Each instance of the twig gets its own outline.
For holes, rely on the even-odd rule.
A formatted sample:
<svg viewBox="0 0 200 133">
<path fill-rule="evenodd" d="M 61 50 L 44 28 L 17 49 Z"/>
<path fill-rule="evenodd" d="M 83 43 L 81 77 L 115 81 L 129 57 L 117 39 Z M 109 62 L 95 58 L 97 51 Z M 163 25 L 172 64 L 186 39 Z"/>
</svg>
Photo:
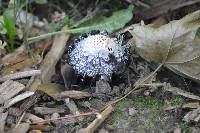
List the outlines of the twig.
<svg viewBox="0 0 200 133">
<path fill-rule="evenodd" d="M 114 109 L 113 106 L 109 105 L 111 106 L 109 106 L 100 114 L 99 115 L 87 128 L 81 130 L 82 133 L 92 133 L 96 130 L 94 129 L 97 129 L 101 124 L 109 115 Z"/>
<path fill-rule="evenodd" d="M 23 119 L 26 113 L 27 112 L 23 112 L 23 113 L 16 125 L 15 128 L 17 128 Z"/>
<path fill-rule="evenodd" d="M 0 82 L 5 82 L 3 81 L 16 79 L 27 77 L 40 75 L 41 73 L 41 71 L 39 70 L 32 70 L 28 71 L 20 72 L 16 73 L 7 75 L 1 78 L 0 77 Z"/>
<path fill-rule="evenodd" d="M 144 78 L 140 80 L 135 83 L 135 87 L 127 93 L 127 94 L 120 98 L 115 100 L 115 101 L 110 102 L 110 103 L 103 108 L 103 110 L 109 106 L 110 106 L 117 103 L 122 100 L 124 99 L 139 88 L 139 86 L 140 88 L 142 84 L 143 86 L 143 82 L 144 83 L 155 75 L 155 73 L 165 64 L 160 64 L 157 68 L 156 70 L 155 70 L 146 77 L 144 77 Z"/>
<path fill-rule="evenodd" d="M 97 115 L 100 113 L 96 112 L 93 111 L 93 112 L 82 113 L 74 115 L 69 115 L 62 117 L 49 119 L 47 120 L 37 121 L 30 124 L 34 124 L 47 123 L 53 121 L 67 119 L 72 119 L 85 116 Z"/>
<path fill-rule="evenodd" d="M 40 67 L 41 72 L 42 72 L 40 77 L 36 76 L 33 82 L 29 88 L 29 90 L 34 91 L 37 89 L 38 85 L 40 85 L 42 83 L 48 83 L 51 79 L 51 78 L 55 71 L 55 67 L 58 61 L 61 57 L 63 55 L 64 51 L 65 48 L 67 43 L 66 43 L 69 38 L 69 35 L 59 35 L 61 36 L 56 36 L 55 38 L 52 46 L 51 49 L 45 57 L 45 58 L 42 63 Z M 62 28 L 65 30 L 69 27 L 66 26 Z"/>
</svg>

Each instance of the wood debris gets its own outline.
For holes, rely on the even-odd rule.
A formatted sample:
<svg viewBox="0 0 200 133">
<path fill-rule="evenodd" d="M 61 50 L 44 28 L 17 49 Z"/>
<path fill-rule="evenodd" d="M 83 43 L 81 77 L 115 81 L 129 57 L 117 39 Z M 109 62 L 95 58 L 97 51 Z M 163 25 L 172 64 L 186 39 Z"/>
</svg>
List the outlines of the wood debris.
<svg viewBox="0 0 200 133">
<path fill-rule="evenodd" d="M 84 129 L 82 129 L 78 132 L 83 133 L 92 133 L 103 123 L 101 122 L 105 122 L 104 121 L 110 114 L 114 109 L 111 105 L 107 107 L 102 113 L 98 115 L 96 119 L 87 127 Z"/>
<path fill-rule="evenodd" d="M 7 108 L 22 100 L 23 100 L 33 95 L 35 93 L 33 92 L 27 91 L 23 93 L 19 95 L 18 95 L 15 97 L 5 102 L 4 107 Z"/>
<path fill-rule="evenodd" d="M 198 108 L 193 110 L 189 112 L 184 116 L 183 120 L 187 122 L 199 122 L 200 120 L 200 107 Z"/>
<path fill-rule="evenodd" d="M 15 133 L 13 132 L 18 133 L 27 133 L 30 127 L 29 123 L 22 123 L 20 124 L 16 127 L 7 133 Z"/>
<path fill-rule="evenodd" d="M 65 109 L 61 108 L 55 108 L 41 107 L 34 107 L 34 111 L 38 114 L 43 115 L 57 113 L 64 113 L 65 111 Z"/>
<path fill-rule="evenodd" d="M 32 70 L 28 71 L 18 72 L 17 73 L 6 75 L 0 78 L 0 82 L 3 82 L 7 80 L 12 80 L 16 79 L 29 77 L 32 76 L 36 76 L 41 74 L 41 71 L 39 70 Z"/>
<path fill-rule="evenodd" d="M 7 81 L 0 85 L 0 104 L 4 104 L 3 103 L 11 98 L 17 94 L 25 88 L 25 87 L 24 85 L 14 81 L 10 80 Z"/>
<path fill-rule="evenodd" d="M 173 87 L 169 84 L 165 84 L 164 87 L 165 90 L 170 92 L 175 95 L 180 95 L 184 97 L 189 98 L 191 99 L 200 101 L 200 97 L 193 94 L 189 92 L 183 90 L 176 87 Z"/>
<path fill-rule="evenodd" d="M 81 91 L 72 90 L 68 90 L 70 91 L 64 91 L 60 93 L 55 94 L 54 97 L 56 99 L 63 99 L 67 98 L 78 99 L 87 98 L 92 96 L 93 95 L 87 92 Z"/>
<path fill-rule="evenodd" d="M 53 44 L 50 50 L 43 61 L 41 66 L 40 67 L 41 72 L 42 72 L 40 77 L 36 77 L 29 89 L 29 90 L 33 91 L 37 90 L 37 88 L 41 83 L 45 83 L 49 82 L 51 78 L 55 71 L 55 67 L 58 61 L 61 57 L 63 55 L 67 40 L 69 39 L 69 35 L 64 34 L 62 35 L 56 36 L 54 40 Z M 66 25 L 63 29 L 63 30 L 67 29 L 67 27 Z"/>
<path fill-rule="evenodd" d="M 6 113 L 0 113 L 0 132 L 3 133 L 4 132 L 5 122 L 6 124 L 6 119 L 8 115 L 8 112 L 4 112 Z"/>
</svg>

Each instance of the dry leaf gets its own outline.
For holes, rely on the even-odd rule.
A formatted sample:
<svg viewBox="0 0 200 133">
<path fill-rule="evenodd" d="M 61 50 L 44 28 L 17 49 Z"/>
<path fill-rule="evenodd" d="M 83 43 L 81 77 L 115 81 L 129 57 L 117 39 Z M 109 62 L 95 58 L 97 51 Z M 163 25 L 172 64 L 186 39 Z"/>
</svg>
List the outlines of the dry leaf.
<svg viewBox="0 0 200 133">
<path fill-rule="evenodd" d="M 61 84 L 51 83 L 45 83 L 47 84 L 42 84 L 38 86 L 38 90 L 42 91 L 43 92 L 52 97 L 54 97 L 55 94 L 60 93 L 64 90 L 64 86 L 60 85 Z"/>
<path fill-rule="evenodd" d="M 165 66 L 181 75 L 186 75 L 190 78 L 200 80 L 200 41 L 195 38 L 196 32 L 200 25 L 200 10 L 190 14 L 179 20 L 172 21 L 169 23 L 158 28 L 154 28 L 149 25 L 139 24 L 132 25 L 128 30 L 132 35 L 135 40 L 136 48 L 137 52 L 145 59 L 150 62 L 163 63 L 165 64 Z"/>
</svg>

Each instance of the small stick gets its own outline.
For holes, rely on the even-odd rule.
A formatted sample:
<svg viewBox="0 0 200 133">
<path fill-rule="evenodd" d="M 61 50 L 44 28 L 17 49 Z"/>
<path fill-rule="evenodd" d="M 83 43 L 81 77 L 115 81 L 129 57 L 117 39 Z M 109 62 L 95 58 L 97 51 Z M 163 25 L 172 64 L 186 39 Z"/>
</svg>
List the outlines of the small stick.
<svg viewBox="0 0 200 133">
<path fill-rule="evenodd" d="M 82 133 L 92 133 L 96 130 L 94 129 L 97 129 L 102 123 L 109 115 L 114 109 L 113 106 L 111 106 L 111 105 L 107 107 L 102 113 L 98 115 L 96 119 L 86 128 L 81 130 Z"/>
<path fill-rule="evenodd" d="M 34 125 L 32 124 L 37 124 L 44 123 L 42 124 L 47 123 L 49 123 L 47 122 L 53 121 L 67 119 L 71 119 L 85 116 L 97 115 L 100 113 L 96 112 L 92 111 L 94 112 L 82 113 L 74 115 L 67 115 L 63 117 L 49 119 L 47 120 L 37 121 L 30 124 Z"/>
<path fill-rule="evenodd" d="M 26 113 L 27 112 L 23 112 L 23 113 L 16 125 L 15 128 L 17 128 L 20 124 L 24 117 Z"/>
<path fill-rule="evenodd" d="M 6 75 L 1 78 L 0 77 L 0 82 L 3 82 L 7 80 L 10 80 L 22 78 L 33 76 L 36 76 L 41 74 L 41 71 L 39 70 L 32 70 L 28 71 L 20 72 L 17 73 Z"/>
<path fill-rule="evenodd" d="M 160 64 L 155 70 L 145 77 L 143 79 L 139 80 L 135 83 L 135 87 L 122 97 L 117 99 L 116 100 L 111 102 L 105 106 L 102 110 L 103 110 L 109 106 L 110 106 L 119 102 L 124 99 L 132 93 L 137 90 L 138 90 L 138 88 L 142 86 L 145 82 L 154 76 L 156 72 L 160 70 L 160 68 L 165 64 Z"/>
</svg>

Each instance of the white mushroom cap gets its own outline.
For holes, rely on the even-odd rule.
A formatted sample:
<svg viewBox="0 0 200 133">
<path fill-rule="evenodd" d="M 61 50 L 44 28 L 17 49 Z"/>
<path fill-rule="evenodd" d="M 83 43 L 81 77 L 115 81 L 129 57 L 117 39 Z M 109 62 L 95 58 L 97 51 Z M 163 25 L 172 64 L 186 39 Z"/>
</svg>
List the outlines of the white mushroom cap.
<svg viewBox="0 0 200 133">
<path fill-rule="evenodd" d="M 70 50 L 69 55 L 69 63 L 77 73 L 82 75 L 85 76 L 93 77 L 100 76 L 101 79 L 106 80 L 110 80 L 113 73 L 117 71 L 122 65 L 125 65 L 125 62 L 128 58 L 127 52 L 126 54 L 128 48 L 123 46 L 122 45 L 122 40 L 118 40 L 118 38 L 111 38 L 107 35 L 99 34 L 95 34 L 97 35 L 89 35 L 88 37 L 84 38 L 83 38 L 79 41 L 74 43 L 74 47 Z"/>
</svg>

